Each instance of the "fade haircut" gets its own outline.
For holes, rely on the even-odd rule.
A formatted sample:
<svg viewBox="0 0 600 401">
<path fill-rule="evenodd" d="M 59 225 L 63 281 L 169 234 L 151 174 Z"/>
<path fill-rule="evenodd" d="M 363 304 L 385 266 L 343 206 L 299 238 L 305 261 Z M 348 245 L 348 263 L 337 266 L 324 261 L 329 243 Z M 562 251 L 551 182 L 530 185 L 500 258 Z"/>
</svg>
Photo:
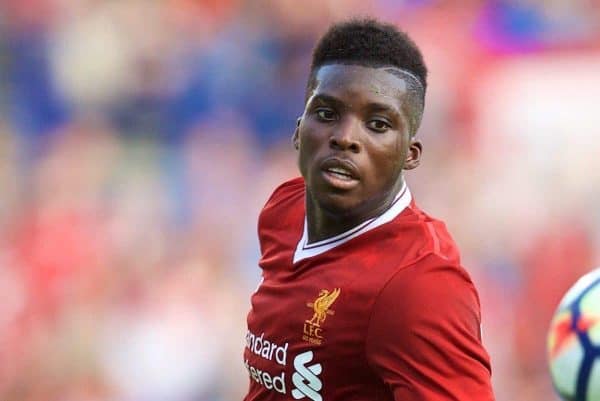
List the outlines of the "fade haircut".
<svg viewBox="0 0 600 401">
<path fill-rule="evenodd" d="M 414 135 L 419 127 L 423 113 L 425 96 L 427 84 L 427 70 L 420 50 L 407 34 L 397 29 L 394 25 L 368 18 L 366 19 L 354 19 L 332 25 L 317 43 L 313 51 L 312 59 L 306 93 L 307 101 L 316 85 L 316 75 L 320 67 L 325 65 L 338 64 L 358 65 L 376 68 L 391 67 L 388 72 L 403 78 L 407 84 L 408 114 L 410 122 L 410 134 Z"/>
</svg>

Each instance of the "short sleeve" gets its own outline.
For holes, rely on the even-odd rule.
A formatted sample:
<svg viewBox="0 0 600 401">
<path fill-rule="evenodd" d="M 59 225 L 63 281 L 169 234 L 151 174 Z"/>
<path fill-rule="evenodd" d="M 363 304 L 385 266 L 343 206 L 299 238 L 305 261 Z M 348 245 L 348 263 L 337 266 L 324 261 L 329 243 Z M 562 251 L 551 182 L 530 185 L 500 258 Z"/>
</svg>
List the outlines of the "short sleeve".
<svg viewBox="0 0 600 401">
<path fill-rule="evenodd" d="M 491 385 L 491 371 L 489 357 L 481 342 L 479 299 L 474 286 L 462 267 L 449 265 L 447 261 L 437 255 L 429 255 L 413 266 L 402 269 L 393 276 L 381 292 L 375 302 L 366 338 L 366 355 L 370 365 L 394 395 L 396 401 L 448 401 L 453 400 L 494 401 Z"/>
</svg>

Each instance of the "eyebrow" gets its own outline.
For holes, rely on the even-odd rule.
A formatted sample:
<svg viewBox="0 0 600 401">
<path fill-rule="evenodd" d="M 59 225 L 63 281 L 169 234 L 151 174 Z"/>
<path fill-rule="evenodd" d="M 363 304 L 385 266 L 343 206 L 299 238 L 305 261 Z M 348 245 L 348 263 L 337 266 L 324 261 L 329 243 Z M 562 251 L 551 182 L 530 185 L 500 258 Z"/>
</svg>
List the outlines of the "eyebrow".
<svg viewBox="0 0 600 401">
<path fill-rule="evenodd" d="M 401 114 L 398 109 L 387 104 L 377 103 L 379 102 L 368 103 L 367 107 L 372 111 L 388 112 L 399 116 Z"/>
<path fill-rule="evenodd" d="M 371 111 L 387 112 L 395 115 L 400 118 L 402 113 L 396 108 L 387 104 L 376 102 L 371 102 L 365 106 Z M 326 94 L 316 94 L 310 99 L 310 103 L 319 102 L 333 104 L 337 106 L 344 106 L 344 102 L 334 96 Z"/>
<path fill-rule="evenodd" d="M 336 105 L 342 105 L 345 103 L 344 102 L 337 98 L 333 96 L 326 94 L 317 94 L 309 98 L 311 104 L 312 103 L 317 102 L 332 103 Z"/>
</svg>

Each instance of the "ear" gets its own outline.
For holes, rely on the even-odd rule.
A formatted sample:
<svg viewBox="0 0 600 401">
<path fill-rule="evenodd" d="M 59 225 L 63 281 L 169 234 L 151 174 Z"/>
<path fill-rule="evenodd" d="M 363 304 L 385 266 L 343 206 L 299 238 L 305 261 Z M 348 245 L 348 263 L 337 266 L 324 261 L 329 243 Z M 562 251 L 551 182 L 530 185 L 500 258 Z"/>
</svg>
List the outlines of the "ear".
<svg viewBox="0 0 600 401">
<path fill-rule="evenodd" d="M 302 117 L 299 117 L 296 122 L 296 127 L 292 138 L 292 142 L 295 149 L 298 150 L 299 148 L 299 127 L 302 120 Z"/>
<path fill-rule="evenodd" d="M 411 142 L 410 142 L 407 154 L 404 165 L 404 170 L 410 170 L 415 168 L 419 166 L 422 152 L 422 145 L 420 141 L 411 138 Z"/>
</svg>

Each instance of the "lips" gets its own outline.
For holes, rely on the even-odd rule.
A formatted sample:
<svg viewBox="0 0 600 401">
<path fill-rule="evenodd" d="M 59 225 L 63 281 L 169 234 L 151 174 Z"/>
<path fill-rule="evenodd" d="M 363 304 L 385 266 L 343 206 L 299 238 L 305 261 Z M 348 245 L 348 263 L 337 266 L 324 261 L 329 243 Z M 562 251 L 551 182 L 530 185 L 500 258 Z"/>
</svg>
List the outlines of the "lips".
<svg viewBox="0 0 600 401">
<path fill-rule="evenodd" d="M 335 157 L 325 159 L 321 164 L 321 168 L 322 174 L 326 182 L 333 187 L 340 189 L 350 189 L 356 186 L 359 181 L 359 177 L 358 170 L 354 163 L 348 160 Z"/>
</svg>

